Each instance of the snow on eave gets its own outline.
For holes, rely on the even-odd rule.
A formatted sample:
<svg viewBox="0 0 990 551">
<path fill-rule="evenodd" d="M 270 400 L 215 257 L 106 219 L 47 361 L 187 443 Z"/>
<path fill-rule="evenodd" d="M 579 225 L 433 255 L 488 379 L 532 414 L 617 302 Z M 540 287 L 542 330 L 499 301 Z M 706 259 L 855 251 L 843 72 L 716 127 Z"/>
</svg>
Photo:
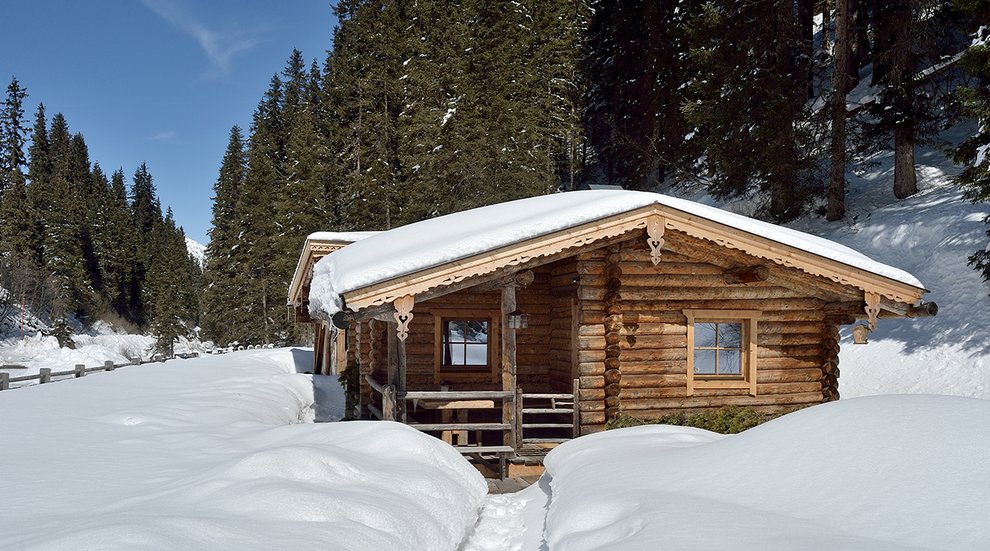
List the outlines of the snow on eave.
<svg viewBox="0 0 990 551">
<path fill-rule="evenodd" d="M 697 223 L 748 242 L 762 242 L 784 246 L 785 251 L 824 266 L 852 268 L 858 275 L 878 276 L 877 284 L 883 287 L 912 288 L 907 294 L 919 296 L 926 291 L 915 277 L 902 270 L 880 263 L 835 242 L 686 200 L 648 192 L 602 190 L 573 192 L 529 198 L 455 213 L 393 229 L 323 257 L 314 270 L 310 309 L 312 314 L 328 316 L 343 308 L 343 296 L 353 297 L 372 287 L 381 288 L 394 281 L 398 284 L 412 275 L 452 263 L 463 264 L 467 258 L 481 258 L 503 248 L 569 231 L 579 226 L 640 211 L 643 217 L 653 213 L 667 218 L 667 227 L 683 231 L 682 226 Z M 787 266 L 788 260 L 775 252 L 763 257 Z"/>
<path fill-rule="evenodd" d="M 293 300 L 303 283 L 308 262 L 315 245 L 336 245 L 345 246 L 380 233 L 379 231 L 362 231 L 340 232 L 320 231 L 309 234 L 305 241 L 292 278 L 287 298 L 287 306 L 293 306 Z"/>
</svg>

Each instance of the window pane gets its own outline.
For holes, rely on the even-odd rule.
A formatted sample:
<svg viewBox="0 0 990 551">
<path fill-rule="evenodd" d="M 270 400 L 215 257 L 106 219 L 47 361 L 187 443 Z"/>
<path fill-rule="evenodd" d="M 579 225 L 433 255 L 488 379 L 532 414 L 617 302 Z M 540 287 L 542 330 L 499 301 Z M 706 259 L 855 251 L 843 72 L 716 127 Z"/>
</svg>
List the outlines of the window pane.
<svg viewBox="0 0 990 551">
<path fill-rule="evenodd" d="M 695 350 L 694 355 L 694 370 L 695 374 L 716 374 L 716 350 Z"/>
<path fill-rule="evenodd" d="M 488 348 L 487 344 L 466 344 L 466 365 L 479 366 L 488 365 Z"/>
<path fill-rule="evenodd" d="M 464 345 L 460 344 L 456 344 L 449 347 L 450 349 L 450 361 L 448 365 L 457 366 L 461 366 L 465 365 L 465 354 Z"/>
<path fill-rule="evenodd" d="M 467 321 L 467 330 L 466 332 L 467 342 L 472 343 L 487 343 L 489 330 L 488 327 L 488 321 L 475 320 L 475 321 Z"/>
<path fill-rule="evenodd" d="M 443 341 L 446 343 L 461 343 L 465 342 L 465 322 L 460 320 L 443 320 Z"/>
<path fill-rule="evenodd" d="M 717 324 L 713 323 L 694 323 L 695 341 L 695 347 L 716 347 L 716 330 Z"/>
<path fill-rule="evenodd" d="M 740 350 L 736 349 L 729 349 L 727 350 L 719 350 L 718 367 L 719 374 L 724 375 L 741 375 L 741 357 Z"/>
<path fill-rule="evenodd" d="M 719 337 L 719 348 L 740 348 L 742 340 L 742 323 L 718 323 Z"/>
</svg>

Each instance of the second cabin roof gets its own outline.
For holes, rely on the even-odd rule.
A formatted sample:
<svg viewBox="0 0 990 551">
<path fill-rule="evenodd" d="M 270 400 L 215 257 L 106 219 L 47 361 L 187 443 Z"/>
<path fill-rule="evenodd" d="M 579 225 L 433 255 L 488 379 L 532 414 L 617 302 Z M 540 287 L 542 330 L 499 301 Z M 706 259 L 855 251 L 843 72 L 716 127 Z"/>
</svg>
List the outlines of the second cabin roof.
<svg viewBox="0 0 990 551">
<path fill-rule="evenodd" d="M 310 292 L 310 312 L 320 317 L 329 316 L 344 308 L 342 296 L 406 276 L 487 253 L 518 243 L 633 211 L 648 211 L 651 205 L 662 217 L 665 212 L 689 223 L 708 223 L 727 235 L 734 234 L 761 241 L 768 240 L 812 257 L 815 261 L 842 265 L 916 290 L 919 297 L 925 291 L 921 282 L 908 272 L 876 261 L 854 250 L 829 240 L 694 202 L 655 193 L 631 191 L 580 191 L 534 197 L 477 208 L 422 221 L 372 235 L 327 255 L 316 264 Z M 668 219 L 667 226 L 674 229 L 682 229 Z"/>
</svg>

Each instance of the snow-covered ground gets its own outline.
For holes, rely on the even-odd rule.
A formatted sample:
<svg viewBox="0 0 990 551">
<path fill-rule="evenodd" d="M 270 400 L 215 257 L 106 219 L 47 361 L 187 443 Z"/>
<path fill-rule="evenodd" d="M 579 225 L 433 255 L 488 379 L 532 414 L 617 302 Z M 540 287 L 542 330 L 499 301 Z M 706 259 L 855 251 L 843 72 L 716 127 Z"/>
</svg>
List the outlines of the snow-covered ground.
<svg viewBox="0 0 990 551">
<path fill-rule="evenodd" d="M 4 471 L 0 494 L 0 548 L 5 549 L 418 549 L 455 549 L 473 525 L 487 489 L 481 475 L 446 444 L 403 425 L 383 422 L 310 423 L 316 414 L 313 377 L 296 373 L 311 362 L 311 351 L 281 349 L 237 352 L 225 355 L 124 368 L 111 373 L 96 373 L 82 379 L 0 392 L 0 463 Z M 333 386 L 317 382 L 324 392 L 332 393 Z M 336 407 L 343 403 L 337 386 Z"/>
<path fill-rule="evenodd" d="M 990 517 L 985 509 L 990 487 L 984 461 L 990 454 L 990 401 L 944 396 L 886 396 L 844 400 L 803 410 L 731 437 L 685 427 L 649 426 L 611 431 L 573 440 L 552 451 L 547 458 L 545 479 L 551 489 L 544 540 L 550 550 L 770 549 L 985 549 L 990 537 Z"/>
</svg>

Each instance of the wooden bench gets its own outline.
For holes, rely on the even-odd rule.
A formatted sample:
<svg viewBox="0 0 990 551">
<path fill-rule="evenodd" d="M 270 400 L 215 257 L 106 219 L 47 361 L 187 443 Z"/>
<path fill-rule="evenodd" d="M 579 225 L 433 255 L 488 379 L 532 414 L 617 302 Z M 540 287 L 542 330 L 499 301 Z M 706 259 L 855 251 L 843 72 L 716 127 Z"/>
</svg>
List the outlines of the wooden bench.
<svg viewBox="0 0 990 551">
<path fill-rule="evenodd" d="M 505 479 L 507 475 L 507 461 L 510 455 L 514 455 L 515 451 L 512 446 L 454 446 L 455 449 L 463 455 L 470 457 L 494 472 L 497 472 L 500 479 Z M 489 460 L 485 458 L 482 454 L 496 455 L 498 459 L 498 463 L 497 467 Z"/>
</svg>

